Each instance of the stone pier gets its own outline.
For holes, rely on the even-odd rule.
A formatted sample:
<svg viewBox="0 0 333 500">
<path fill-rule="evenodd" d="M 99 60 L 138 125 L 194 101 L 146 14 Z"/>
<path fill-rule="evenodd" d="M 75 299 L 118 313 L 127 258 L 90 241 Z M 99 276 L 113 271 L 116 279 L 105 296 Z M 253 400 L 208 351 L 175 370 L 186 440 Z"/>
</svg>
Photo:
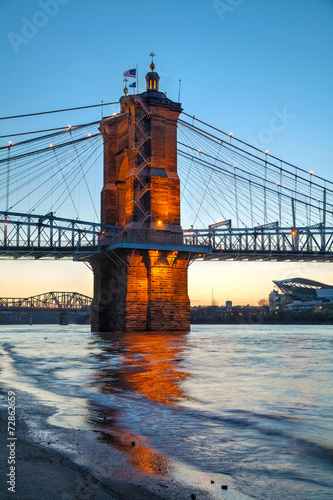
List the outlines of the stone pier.
<svg viewBox="0 0 333 500">
<path fill-rule="evenodd" d="M 120 100 L 120 113 L 102 120 L 99 127 L 104 139 L 104 183 L 101 195 L 101 223 L 107 225 L 117 225 L 125 228 L 117 240 L 102 241 L 104 251 L 90 260 L 94 273 L 94 297 L 92 305 L 92 330 L 101 332 L 110 331 L 188 331 L 190 327 L 190 304 L 187 291 L 187 270 L 191 254 L 183 244 L 183 235 L 180 223 L 180 183 L 177 171 L 177 122 L 181 109 L 181 105 L 168 99 L 165 94 L 159 91 L 159 77 L 152 62 L 150 72 L 146 75 L 147 89 L 143 93 L 129 96 L 125 84 L 124 95 Z"/>
</svg>

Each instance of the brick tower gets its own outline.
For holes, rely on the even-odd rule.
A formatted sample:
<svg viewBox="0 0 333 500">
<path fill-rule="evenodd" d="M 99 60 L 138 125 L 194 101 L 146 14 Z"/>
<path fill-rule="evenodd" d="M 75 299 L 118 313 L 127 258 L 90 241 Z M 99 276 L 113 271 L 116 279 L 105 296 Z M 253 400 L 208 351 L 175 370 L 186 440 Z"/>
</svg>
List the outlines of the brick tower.
<svg viewBox="0 0 333 500">
<path fill-rule="evenodd" d="M 92 331 L 188 331 L 190 327 L 190 305 L 187 290 L 187 269 L 191 253 L 188 247 L 183 246 L 183 236 L 180 224 L 180 183 L 177 171 L 177 122 L 181 109 L 181 105 L 168 99 L 165 94 L 159 91 L 159 75 L 154 71 L 155 67 L 152 59 L 151 70 L 146 76 L 146 92 L 129 96 L 125 83 L 124 96 L 120 99 L 121 109 L 119 114 L 102 120 L 99 127 L 104 139 L 104 184 L 101 195 L 101 224 L 118 225 L 125 228 L 118 240 L 105 241 L 101 255 L 91 259 L 94 275 L 94 297 L 92 307 Z"/>
</svg>

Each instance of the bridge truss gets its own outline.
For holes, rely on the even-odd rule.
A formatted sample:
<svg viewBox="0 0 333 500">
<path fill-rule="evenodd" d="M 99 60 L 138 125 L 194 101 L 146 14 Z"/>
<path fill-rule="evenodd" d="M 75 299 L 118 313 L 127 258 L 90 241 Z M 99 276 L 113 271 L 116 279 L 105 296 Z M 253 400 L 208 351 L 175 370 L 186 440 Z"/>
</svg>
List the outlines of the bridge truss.
<svg viewBox="0 0 333 500">
<path fill-rule="evenodd" d="M 210 231 L 205 230 L 185 231 L 184 235 L 186 244 L 206 246 L 210 251 L 200 256 L 205 260 L 227 260 L 302 261 L 333 262 L 333 228 L 324 228 L 319 225 L 314 227 L 291 228 L 281 228 L 277 226 L 270 228 L 239 229 L 229 228 Z"/>
<path fill-rule="evenodd" d="M 109 238 L 114 239 L 120 232 L 122 228 L 114 226 L 108 226 L 95 223 L 56 217 L 51 213 L 44 216 L 28 214 L 0 212 L 0 257 L 5 258 L 31 257 L 36 258 L 55 258 L 74 257 L 76 253 L 80 253 L 80 258 L 100 251 L 101 243 Z"/>
<path fill-rule="evenodd" d="M 76 292 L 49 292 L 25 298 L 0 298 L 0 310 L 19 310 L 23 309 L 46 310 L 69 310 L 74 311 L 89 310 L 90 308 L 92 299 L 89 297 Z"/>
</svg>

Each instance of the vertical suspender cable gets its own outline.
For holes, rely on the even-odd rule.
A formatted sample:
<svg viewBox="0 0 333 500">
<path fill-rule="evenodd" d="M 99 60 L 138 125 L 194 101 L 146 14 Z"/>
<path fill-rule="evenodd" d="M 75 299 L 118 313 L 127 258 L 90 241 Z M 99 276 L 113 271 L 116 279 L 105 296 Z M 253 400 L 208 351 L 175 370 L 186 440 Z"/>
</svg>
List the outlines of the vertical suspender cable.
<svg viewBox="0 0 333 500">
<path fill-rule="evenodd" d="M 296 213 L 295 200 L 293 197 L 291 201 L 292 203 L 292 227 L 295 228 L 296 226 Z"/>
<path fill-rule="evenodd" d="M 324 229 L 326 226 L 326 187 L 324 187 L 323 190 L 323 223 Z"/>
<path fill-rule="evenodd" d="M 236 167 L 234 166 L 233 165 L 234 169 L 234 183 L 235 199 L 235 203 L 236 217 L 237 229 L 239 226 L 239 221 L 238 208 L 238 204 L 237 187 L 237 183 L 236 172 L 235 174 Z"/>
<path fill-rule="evenodd" d="M 278 194 L 279 202 L 279 224 L 281 227 L 282 223 L 282 212 L 281 195 L 282 177 L 282 163 L 281 161 L 280 173 L 280 177 Z"/>
<path fill-rule="evenodd" d="M 6 212 L 8 212 L 9 208 L 9 195 L 10 177 L 10 146 L 8 149 L 8 157 L 7 172 L 6 191 Z"/>
<path fill-rule="evenodd" d="M 309 196 L 310 202 L 308 206 L 309 210 L 309 214 L 308 223 L 309 227 L 311 224 L 311 213 L 312 201 L 311 203 L 312 195 L 312 182 L 311 173 L 310 175 Z"/>
<path fill-rule="evenodd" d="M 323 252 L 325 251 L 326 243 L 325 233 L 326 231 L 326 187 L 324 187 L 323 192 L 323 217 L 322 236 L 322 243 L 321 241 L 322 246 L 322 250 Z"/>
<path fill-rule="evenodd" d="M 72 132 L 70 129 L 70 134 L 72 139 L 75 152 L 78 160 L 83 177 L 85 182 L 90 199 L 95 213 L 97 220 L 96 218 L 97 222 L 99 218 L 96 209 L 95 204 L 93 200 L 89 186 L 87 182 L 86 176 L 83 170 L 83 169 L 80 158 L 77 151 L 75 143 L 73 140 Z"/>
<path fill-rule="evenodd" d="M 264 188 L 264 224 L 267 224 L 267 199 L 266 190 L 267 172 L 267 153 L 265 153 L 265 167 Z"/>
<path fill-rule="evenodd" d="M 55 148 L 52 148 L 56 157 L 57 162 L 60 170 L 63 177 L 64 182 L 68 191 L 70 198 L 73 204 L 73 206 L 78 218 L 79 218 L 79 216 L 72 194 L 71 190 L 70 190 L 65 176 L 63 172 L 63 169 L 60 164 L 58 157 L 56 153 Z"/>
<path fill-rule="evenodd" d="M 250 200 L 250 204 L 251 222 L 253 228 L 254 226 L 253 207 L 252 194 L 252 189 L 251 174 L 249 174 L 249 188 Z"/>
</svg>

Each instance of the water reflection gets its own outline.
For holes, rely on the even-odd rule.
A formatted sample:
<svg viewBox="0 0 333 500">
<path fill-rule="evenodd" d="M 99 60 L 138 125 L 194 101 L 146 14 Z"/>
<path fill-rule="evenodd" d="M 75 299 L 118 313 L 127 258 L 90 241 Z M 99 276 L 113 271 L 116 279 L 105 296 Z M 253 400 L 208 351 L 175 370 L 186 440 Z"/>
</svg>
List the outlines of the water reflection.
<svg viewBox="0 0 333 500">
<path fill-rule="evenodd" d="M 158 403 L 175 407 L 180 401 L 189 399 L 185 392 L 183 384 L 190 376 L 182 367 L 184 352 L 189 348 L 186 333 L 161 333 L 141 332 L 139 333 L 111 333 L 96 334 L 95 339 L 101 350 L 98 359 L 98 369 L 96 373 L 95 380 L 102 393 L 121 396 L 124 392 L 143 397 Z M 101 440 L 126 452 L 131 456 L 131 463 L 145 472 L 162 475 L 173 473 L 173 464 L 171 460 L 155 451 L 146 437 L 134 435 L 132 430 L 126 428 L 123 423 L 124 419 L 124 411 L 105 407 L 98 407 L 95 403 L 91 409 L 91 418 L 101 431 Z"/>
</svg>

